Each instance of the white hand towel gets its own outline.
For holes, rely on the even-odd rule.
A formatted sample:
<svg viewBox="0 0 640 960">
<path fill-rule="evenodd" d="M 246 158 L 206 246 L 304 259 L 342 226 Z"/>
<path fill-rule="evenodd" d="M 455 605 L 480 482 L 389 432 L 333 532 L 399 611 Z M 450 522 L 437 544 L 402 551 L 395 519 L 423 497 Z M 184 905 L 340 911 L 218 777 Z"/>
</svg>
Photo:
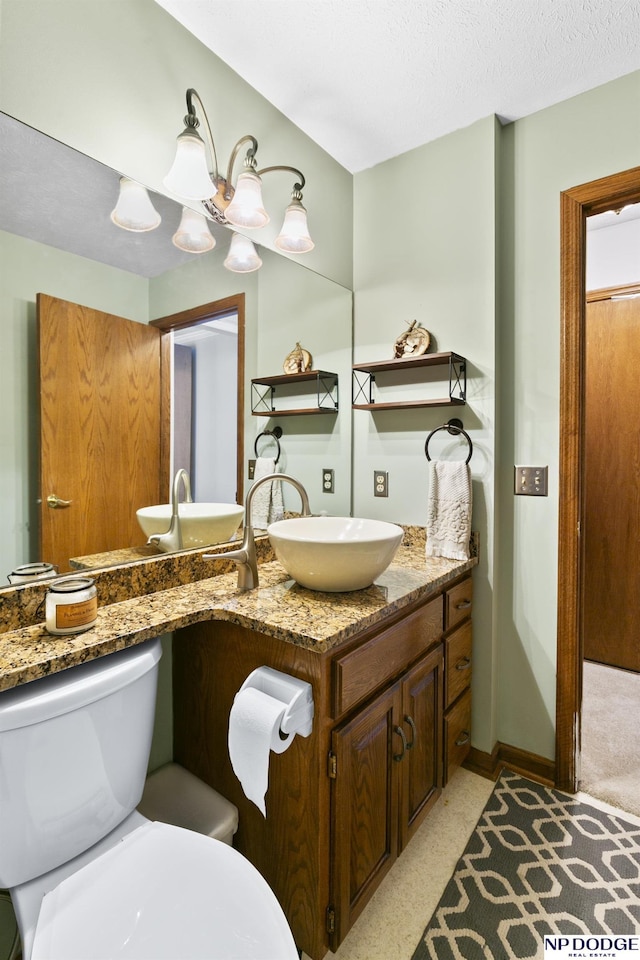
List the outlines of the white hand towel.
<svg viewBox="0 0 640 960">
<path fill-rule="evenodd" d="M 282 485 L 280 481 L 274 481 L 262 484 L 253 497 L 251 515 L 251 522 L 254 527 L 260 529 L 266 529 L 269 523 L 284 519 L 284 509 L 282 491 Z M 254 482 L 267 475 L 279 472 L 274 458 L 264 458 L 260 457 L 256 459 L 254 474 Z"/>
<path fill-rule="evenodd" d="M 426 557 L 443 557 L 460 560 L 469 559 L 469 544 L 471 533 L 472 494 L 471 477 L 468 465 L 462 461 L 429 461 L 429 488 L 426 531 L 427 536 L 426 549 Z"/>
</svg>

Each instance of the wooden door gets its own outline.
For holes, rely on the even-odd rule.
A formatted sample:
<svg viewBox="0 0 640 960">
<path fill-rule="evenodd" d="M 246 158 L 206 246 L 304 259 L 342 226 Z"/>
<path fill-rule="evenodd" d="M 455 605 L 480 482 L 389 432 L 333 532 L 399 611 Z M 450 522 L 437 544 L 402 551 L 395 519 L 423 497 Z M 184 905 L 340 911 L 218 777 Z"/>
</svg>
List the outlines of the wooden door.
<svg viewBox="0 0 640 960">
<path fill-rule="evenodd" d="M 442 751 L 443 697 L 443 654 L 441 644 L 412 668 L 403 680 L 402 689 L 402 722 L 408 742 L 407 752 L 399 766 L 401 777 L 400 821 L 399 826 L 400 852 L 405 847 L 441 793 L 443 778 Z"/>
<path fill-rule="evenodd" d="M 37 295 L 40 392 L 40 559 L 57 564 L 61 571 L 68 570 L 68 559 L 143 544 L 145 540 L 136 520 L 138 507 L 160 502 L 161 393 L 160 388 L 160 332 L 152 327 L 41 294 Z M 56 496 L 70 505 L 51 508 L 46 498 Z"/>
<path fill-rule="evenodd" d="M 640 430 L 637 413 L 640 360 L 640 299 L 594 299 L 591 294 L 586 311 L 585 485 L 584 576 L 584 656 L 588 659 L 640 672 L 640 635 L 638 629 L 638 612 L 640 608 L 640 567 L 637 560 L 640 541 Z"/>
<path fill-rule="evenodd" d="M 335 918 L 330 948 L 336 949 L 398 856 L 398 786 L 397 765 L 393 758 L 402 752 L 402 742 L 396 730 L 401 719 L 401 697 L 400 684 L 396 683 L 332 735 L 332 751 L 336 759 L 336 776 L 332 783 L 331 885 Z"/>
</svg>

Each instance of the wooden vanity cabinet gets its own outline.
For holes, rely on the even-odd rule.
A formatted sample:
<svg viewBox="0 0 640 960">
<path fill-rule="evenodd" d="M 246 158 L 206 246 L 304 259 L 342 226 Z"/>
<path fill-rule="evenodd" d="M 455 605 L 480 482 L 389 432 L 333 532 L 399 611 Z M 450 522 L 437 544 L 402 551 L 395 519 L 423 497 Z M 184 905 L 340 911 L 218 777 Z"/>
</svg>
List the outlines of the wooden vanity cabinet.
<svg viewBox="0 0 640 960">
<path fill-rule="evenodd" d="M 173 648 L 174 690 L 174 758 L 238 806 L 240 825 L 233 844 L 255 864 L 274 890 L 284 910 L 299 948 L 316 960 L 337 947 L 442 791 L 444 762 L 445 657 L 443 627 L 447 622 L 444 592 L 412 605 L 337 647 L 320 653 L 227 622 L 205 622 L 176 632 Z M 249 673 L 262 664 L 290 673 L 312 684 L 315 710 L 313 729 L 308 739 L 297 735 L 283 754 L 271 753 L 266 817 L 246 798 L 229 762 L 227 742 L 228 723 L 233 697 Z"/>
<path fill-rule="evenodd" d="M 358 916 L 441 792 L 442 666 L 443 661 L 441 643 L 402 677 L 333 731 L 331 739 L 330 774 L 332 781 L 331 813 L 331 901 L 328 913 L 328 929 L 332 949 L 336 949 Z"/>
</svg>

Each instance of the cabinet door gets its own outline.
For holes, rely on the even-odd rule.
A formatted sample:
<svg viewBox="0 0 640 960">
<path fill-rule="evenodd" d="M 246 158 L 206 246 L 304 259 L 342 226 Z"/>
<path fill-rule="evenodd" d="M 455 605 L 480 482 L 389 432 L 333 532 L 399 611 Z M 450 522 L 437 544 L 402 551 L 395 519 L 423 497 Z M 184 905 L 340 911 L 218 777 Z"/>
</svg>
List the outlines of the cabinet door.
<svg viewBox="0 0 640 960">
<path fill-rule="evenodd" d="M 398 847 L 398 786 L 397 763 L 393 758 L 402 754 L 402 738 L 398 732 L 401 715 L 401 683 L 395 683 L 347 723 L 333 732 L 332 741 L 336 775 L 332 783 L 332 829 L 331 852 L 332 903 L 335 914 L 330 946 L 335 950 L 397 857 Z"/>
<path fill-rule="evenodd" d="M 402 684 L 402 723 L 407 739 L 407 749 L 399 768 L 401 779 L 400 818 L 400 852 L 404 848 L 440 794 L 442 786 L 443 659 L 442 646 L 438 645 L 434 651 L 422 660 L 406 674 Z"/>
</svg>

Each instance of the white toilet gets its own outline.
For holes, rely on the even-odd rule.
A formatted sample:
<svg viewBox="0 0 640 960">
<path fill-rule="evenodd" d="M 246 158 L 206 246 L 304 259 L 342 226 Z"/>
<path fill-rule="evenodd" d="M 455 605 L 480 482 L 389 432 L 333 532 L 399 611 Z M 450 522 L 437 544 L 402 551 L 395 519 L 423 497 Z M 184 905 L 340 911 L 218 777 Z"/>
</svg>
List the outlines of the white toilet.
<svg viewBox="0 0 640 960">
<path fill-rule="evenodd" d="M 239 958 L 266 960 L 298 960 L 298 953 L 284 914 L 266 881 L 242 855 L 225 843 L 176 826 L 149 821 L 136 811 L 144 785 L 152 733 L 160 642 L 154 640 L 0 693 L 0 887 L 10 888 L 22 939 L 24 960 L 225 960 Z"/>
</svg>

